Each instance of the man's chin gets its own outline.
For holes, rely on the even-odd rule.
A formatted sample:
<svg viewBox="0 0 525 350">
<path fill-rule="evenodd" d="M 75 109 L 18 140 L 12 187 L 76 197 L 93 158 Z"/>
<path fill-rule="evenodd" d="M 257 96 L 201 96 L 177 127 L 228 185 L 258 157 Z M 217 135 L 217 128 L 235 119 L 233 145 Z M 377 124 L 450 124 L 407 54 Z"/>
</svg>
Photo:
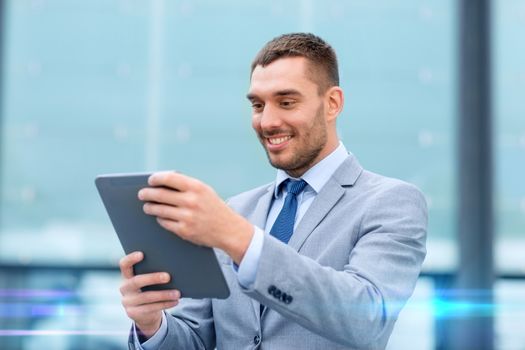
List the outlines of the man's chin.
<svg viewBox="0 0 525 350">
<path fill-rule="evenodd" d="M 283 166 L 280 162 L 274 161 L 270 158 L 269 157 L 269 162 L 273 168 L 285 170 L 282 168 Z"/>
<path fill-rule="evenodd" d="M 286 162 L 278 159 L 272 158 L 273 157 L 269 155 L 271 154 L 267 154 L 269 162 L 274 168 L 283 170 L 285 171 L 289 169 L 289 164 Z"/>
<path fill-rule="evenodd" d="M 282 170 L 288 172 L 288 171 L 292 171 L 296 169 L 290 162 L 281 161 L 273 159 L 269 156 L 268 158 L 270 163 L 274 168 Z"/>
<path fill-rule="evenodd" d="M 294 159 L 292 156 L 292 159 L 286 159 L 283 154 L 279 156 L 269 153 L 271 152 L 266 151 L 267 157 L 269 161 L 269 162 L 274 168 L 282 170 L 286 172 L 293 172 L 302 167 L 302 165 L 298 163 L 298 159 Z"/>
</svg>

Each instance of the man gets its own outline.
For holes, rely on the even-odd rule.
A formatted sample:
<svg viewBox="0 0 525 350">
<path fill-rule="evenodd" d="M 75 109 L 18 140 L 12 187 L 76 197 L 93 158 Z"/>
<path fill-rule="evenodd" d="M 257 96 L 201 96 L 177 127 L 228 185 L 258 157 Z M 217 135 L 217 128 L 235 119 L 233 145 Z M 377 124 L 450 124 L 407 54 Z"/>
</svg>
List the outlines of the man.
<svg viewBox="0 0 525 350">
<path fill-rule="evenodd" d="M 296 33 L 280 36 L 267 43 L 254 59 L 248 96 L 253 108 L 252 125 L 272 165 L 278 169 L 275 182 L 235 196 L 226 205 L 208 185 L 176 172 L 161 172 L 150 176 L 149 185 L 164 187 L 143 189 L 138 193 L 147 214 L 156 216 L 159 224 L 186 240 L 216 249 L 232 295 L 226 300 L 202 300 L 182 299 L 178 291 L 140 291 L 140 287 L 167 282 L 169 275 L 162 273 L 133 276 L 133 266 L 143 258 L 139 251 L 121 259 L 121 269 L 124 280 L 121 287 L 122 302 L 129 317 L 135 321 L 129 344 L 131 348 L 160 349 L 252 349 L 260 347 L 270 349 L 385 349 L 399 311 L 413 291 L 425 253 L 427 215 L 425 202 L 420 192 L 411 185 L 363 170 L 355 157 L 347 152 L 336 133 L 336 119 L 343 107 L 344 99 L 339 83 L 337 61 L 333 49 L 321 39 L 311 34 Z M 164 310 L 176 306 L 170 315 Z"/>
</svg>

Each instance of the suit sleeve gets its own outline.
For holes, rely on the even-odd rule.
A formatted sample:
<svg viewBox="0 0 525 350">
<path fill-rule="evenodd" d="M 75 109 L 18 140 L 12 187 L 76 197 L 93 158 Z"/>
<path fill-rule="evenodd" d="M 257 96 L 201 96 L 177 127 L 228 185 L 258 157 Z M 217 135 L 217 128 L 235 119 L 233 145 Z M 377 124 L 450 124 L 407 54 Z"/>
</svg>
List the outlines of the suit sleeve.
<svg viewBox="0 0 525 350">
<path fill-rule="evenodd" d="M 426 253 L 425 247 L 427 218 L 427 211 L 424 198 L 416 188 L 404 183 L 399 183 L 376 194 L 364 203 L 358 240 L 349 252 L 348 261 L 341 272 L 321 264 L 266 234 L 264 241 L 255 282 L 252 288 L 241 288 L 247 294 L 285 317 L 322 336 L 350 347 L 368 348 L 367 344 L 376 344 L 379 338 L 388 339 L 400 310 L 413 291 Z M 343 218 L 340 227 L 334 228 L 347 235 Z"/>
<path fill-rule="evenodd" d="M 168 349 L 214 349 L 216 345 L 215 331 L 211 303 L 211 299 L 194 299 L 182 298 L 178 306 L 173 309 L 171 314 L 166 313 L 167 329 L 167 333 L 157 349 L 161 350 Z"/>
<path fill-rule="evenodd" d="M 157 349 L 160 344 L 165 337 L 167 333 L 166 318 L 166 314 L 163 310 L 162 316 L 161 325 L 159 329 L 154 335 L 143 343 L 140 343 L 136 325 L 137 324 L 133 323 L 131 333 L 130 342 L 132 341 L 135 346 L 135 350 L 150 350 Z"/>
</svg>

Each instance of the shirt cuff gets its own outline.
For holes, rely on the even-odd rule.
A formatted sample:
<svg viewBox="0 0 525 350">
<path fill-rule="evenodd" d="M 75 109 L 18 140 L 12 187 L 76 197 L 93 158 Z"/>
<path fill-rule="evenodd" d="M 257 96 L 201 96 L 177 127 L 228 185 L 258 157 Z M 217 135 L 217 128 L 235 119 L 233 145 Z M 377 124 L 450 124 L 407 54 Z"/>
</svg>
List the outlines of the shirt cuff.
<svg viewBox="0 0 525 350">
<path fill-rule="evenodd" d="M 264 233 L 261 229 L 256 226 L 255 227 L 253 236 L 249 246 L 239 266 L 233 263 L 233 267 L 237 274 L 238 281 L 242 287 L 247 288 L 251 288 L 255 282 L 258 265 L 262 249 L 264 238 Z"/>
<path fill-rule="evenodd" d="M 137 333 L 137 329 L 135 323 L 133 325 L 133 339 L 136 350 L 150 350 L 158 348 L 166 336 L 167 334 L 167 321 L 165 312 L 162 313 L 162 318 L 160 327 L 154 335 L 146 341 L 144 343 L 140 344 L 139 338 Z"/>
</svg>

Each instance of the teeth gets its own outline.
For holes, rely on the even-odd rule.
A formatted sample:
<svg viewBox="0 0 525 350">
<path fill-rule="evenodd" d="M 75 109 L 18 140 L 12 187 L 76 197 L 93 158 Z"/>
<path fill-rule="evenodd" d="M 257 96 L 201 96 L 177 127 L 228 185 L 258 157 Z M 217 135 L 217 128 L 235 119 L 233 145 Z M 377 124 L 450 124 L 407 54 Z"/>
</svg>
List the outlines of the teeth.
<svg viewBox="0 0 525 350">
<path fill-rule="evenodd" d="M 290 139 L 292 137 L 290 136 L 285 136 L 287 137 L 272 138 L 268 138 L 270 144 L 275 145 L 281 144 L 282 143 Z"/>
</svg>

